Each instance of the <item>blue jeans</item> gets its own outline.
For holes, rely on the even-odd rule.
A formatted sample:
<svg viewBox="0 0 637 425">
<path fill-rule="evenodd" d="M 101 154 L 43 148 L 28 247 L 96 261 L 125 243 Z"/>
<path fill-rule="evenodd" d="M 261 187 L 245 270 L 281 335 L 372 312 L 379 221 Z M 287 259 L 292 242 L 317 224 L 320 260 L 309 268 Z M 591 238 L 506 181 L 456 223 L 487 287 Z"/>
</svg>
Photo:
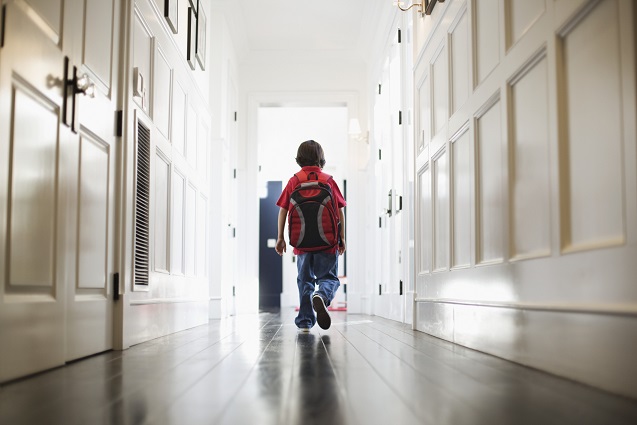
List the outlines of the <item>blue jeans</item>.
<svg viewBox="0 0 637 425">
<path fill-rule="evenodd" d="M 315 292 L 315 284 L 319 284 L 316 293 L 322 297 L 326 306 L 330 305 L 340 284 L 337 274 L 338 270 L 338 253 L 333 254 L 321 252 L 301 254 L 297 256 L 297 268 L 298 272 L 297 281 L 300 303 L 299 313 L 295 320 L 297 327 L 302 328 L 312 328 L 316 322 L 316 318 L 312 306 L 311 299 Z"/>
</svg>

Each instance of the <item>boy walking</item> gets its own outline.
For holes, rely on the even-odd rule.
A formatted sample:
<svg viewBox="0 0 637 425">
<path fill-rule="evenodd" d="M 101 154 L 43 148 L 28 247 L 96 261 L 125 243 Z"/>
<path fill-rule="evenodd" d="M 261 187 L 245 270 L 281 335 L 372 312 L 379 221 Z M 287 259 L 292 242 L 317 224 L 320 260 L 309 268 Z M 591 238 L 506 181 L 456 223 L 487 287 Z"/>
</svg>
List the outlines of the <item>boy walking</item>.
<svg viewBox="0 0 637 425">
<path fill-rule="evenodd" d="M 322 329 L 328 329 L 331 324 L 331 319 L 327 308 L 330 304 L 340 284 L 337 274 L 338 268 L 338 256 L 343 254 L 346 250 L 344 214 L 342 209 L 347 205 L 335 181 L 328 175 L 322 172 L 325 162 L 324 153 L 321 145 L 313 140 L 308 140 L 300 144 L 297 153 L 296 162 L 302 168 L 288 182 L 276 204 L 280 207 L 278 219 L 278 237 L 275 249 L 280 256 L 286 251 L 286 244 L 283 233 L 289 210 L 295 207 L 294 193 L 298 186 L 308 182 L 316 181 L 328 185 L 331 192 L 331 198 L 323 202 L 334 202 L 338 213 L 339 224 L 334 231 L 337 242 L 323 246 L 307 246 L 303 244 L 299 240 L 295 241 L 294 253 L 297 257 L 297 283 L 299 291 L 300 306 L 298 315 L 295 320 L 297 327 L 302 331 L 308 332 L 317 322 Z M 329 237 L 325 237 L 321 230 L 322 239 L 329 241 Z M 317 284 L 318 290 L 314 291 Z"/>
</svg>

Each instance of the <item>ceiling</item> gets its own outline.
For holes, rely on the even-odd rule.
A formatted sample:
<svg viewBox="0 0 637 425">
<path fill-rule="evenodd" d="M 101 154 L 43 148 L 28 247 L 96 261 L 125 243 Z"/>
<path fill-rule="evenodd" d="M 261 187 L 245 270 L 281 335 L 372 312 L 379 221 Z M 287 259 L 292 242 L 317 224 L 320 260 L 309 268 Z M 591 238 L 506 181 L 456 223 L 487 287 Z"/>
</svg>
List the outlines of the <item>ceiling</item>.
<svg viewBox="0 0 637 425">
<path fill-rule="evenodd" d="M 223 8 L 229 21 L 228 23 L 242 60 L 257 60 L 261 57 L 290 57 L 295 59 L 312 58 L 331 60 L 342 58 L 364 60 L 370 47 L 378 6 L 383 3 L 391 3 L 391 0 L 211 0 Z"/>
</svg>

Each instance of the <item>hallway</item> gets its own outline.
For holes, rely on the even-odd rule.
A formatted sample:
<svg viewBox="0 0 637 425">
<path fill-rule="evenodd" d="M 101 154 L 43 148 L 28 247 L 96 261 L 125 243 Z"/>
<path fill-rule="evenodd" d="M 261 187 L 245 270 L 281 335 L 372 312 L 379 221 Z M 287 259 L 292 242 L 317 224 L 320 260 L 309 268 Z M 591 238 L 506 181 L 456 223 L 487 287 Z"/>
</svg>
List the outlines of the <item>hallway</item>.
<svg viewBox="0 0 637 425">
<path fill-rule="evenodd" d="M 326 332 L 316 327 L 308 334 L 299 334 L 293 324 L 294 311 L 284 310 L 282 314 L 265 313 L 228 318 L 140 344 L 124 351 L 113 351 L 91 357 L 0 387 L 0 424 L 118 424 L 405 424 L 637 424 L 637 403 L 481 353 L 411 330 L 407 325 L 374 316 L 333 313 L 333 327 Z"/>
</svg>

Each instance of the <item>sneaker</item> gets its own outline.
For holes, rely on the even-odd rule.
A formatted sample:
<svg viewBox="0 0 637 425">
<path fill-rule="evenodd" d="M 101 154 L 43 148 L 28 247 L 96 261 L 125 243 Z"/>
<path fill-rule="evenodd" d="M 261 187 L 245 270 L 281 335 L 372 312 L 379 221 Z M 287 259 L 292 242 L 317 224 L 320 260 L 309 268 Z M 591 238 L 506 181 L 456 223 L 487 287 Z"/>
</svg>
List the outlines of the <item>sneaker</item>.
<svg viewBox="0 0 637 425">
<path fill-rule="evenodd" d="M 317 322 L 322 329 L 328 329 L 331 325 L 331 319 L 327 309 L 325 305 L 324 301 L 320 295 L 316 294 L 312 297 L 312 302 L 313 308 L 316 312 L 317 316 Z"/>
<path fill-rule="evenodd" d="M 310 332 L 310 328 L 308 327 L 299 327 L 298 330 L 300 333 L 308 333 Z"/>
</svg>

